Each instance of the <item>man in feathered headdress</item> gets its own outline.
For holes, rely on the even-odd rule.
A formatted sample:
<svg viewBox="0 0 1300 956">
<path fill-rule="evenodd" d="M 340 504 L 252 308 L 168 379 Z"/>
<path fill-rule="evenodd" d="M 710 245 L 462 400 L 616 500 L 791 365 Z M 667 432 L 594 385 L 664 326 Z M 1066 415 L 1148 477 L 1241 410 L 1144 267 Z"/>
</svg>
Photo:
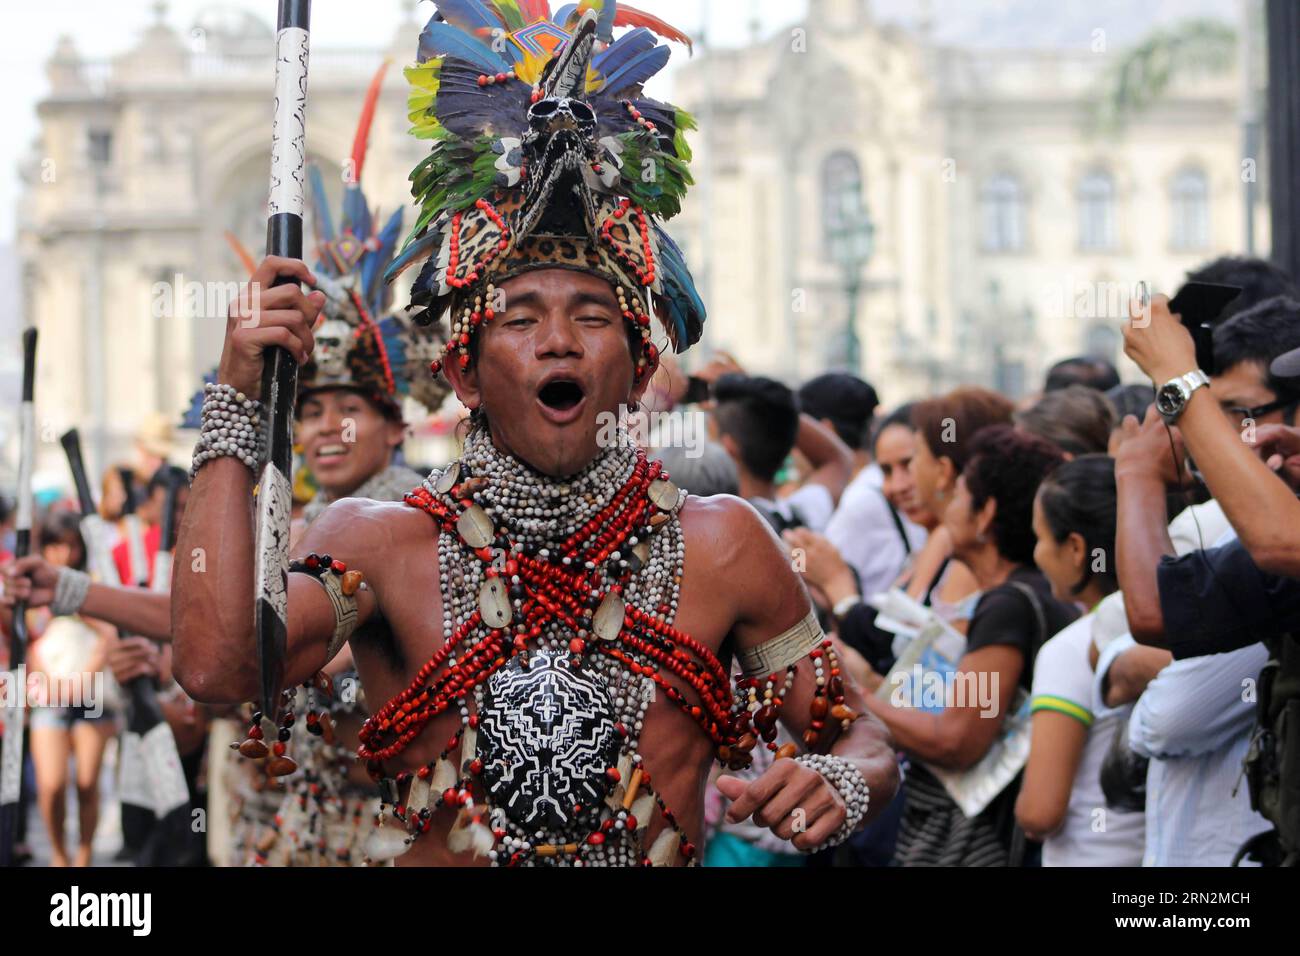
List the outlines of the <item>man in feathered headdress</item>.
<svg viewBox="0 0 1300 956">
<path fill-rule="evenodd" d="M 308 681 L 349 640 L 373 710 L 361 732 L 359 753 L 379 786 L 383 806 L 365 847 L 371 861 L 457 864 L 474 856 L 501 865 L 682 865 L 697 861 L 705 781 L 713 758 L 732 770 L 748 766 L 755 747 L 769 747 L 779 759 L 755 783 L 720 777 L 734 817 L 750 817 L 805 851 L 842 841 L 891 799 L 899 772 L 882 728 L 862 710 L 785 551 L 758 515 L 738 498 L 691 498 L 609 421 L 639 400 L 659 362 L 652 313 L 678 351 L 698 340 L 705 313 L 680 250 L 660 224 L 676 212 L 688 183 L 687 114 L 643 95 L 642 86 L 669 58 L 654 34 L 685 39 L 661 21 L 614 1 L 571 3 L 552 14 L 545 0 L 439 0 L 408 76 L 413 131 L 432 146 L 411 177 L 421 215 L 388 274 L 419 265 L 411 299 L 417 323 L 450 322 L 445 354 L 433 363 L 472 414 L 463 456 L 413 488 L 401 506 L 350 499 L 332 504 L 307 530 L 290 566 L 287 671 L 291 680 Z M 251 492 L 263 349 L 275 343 L 306 360 L 322 299 L 291 284 L 264 292 L 258 314 L 231 316 L 215 399 L 203 414 L 223 424 L 222 442 L 204 444 L 180 549 L 206 548 L 207 573 L 178 569 L 174 608 L 177 675 L 200 700 L 242 700 L 258 692 L 253 644 Z M 320 284 L 302 262 L 267 259 L 257 273 Z M 777 746 L 778 719 L 804 744 Z M 727 663 L 735 656 L 746 675 L 731 687 Z"/>
<path fill-rule="evenodd" d="M 433 413 L 450 390 L 427 375 L 428 365 L 445 340 L 436 328 L 421 328 L 391 310 L 391 293 L 383 278 L 399 239 L 403 215 L 400 208 L 380 227 L 360 187 L 360 176 L 386 63 L 377 71 L 369 87 L 353 143 L 341 213 L 336 230 L 319 170 L 311 169 L 318 297 L 323 300 L 323 318 L 316 330 L 314 348 L 298 377 L 296 438 L 315 489 L 293 531 L 295 538 L 333 501 L 348 497 L 398 502 L 423 476 L 393 460 L 406 432 L 402 403 L 407 395 Z M 250 774 L 227 774 L 224 781 L 238 810 L 230 846 L 219 849 L 233 861 L 293 865 L 360 863 L 359 843 L 374 816 L 373 789 L 363 773 L 349 781 L 350 746 L 364 717 L 364 699 L 346 648 L 327 669 L 338 694 L 325 694 L 322 680 L 298 709 L 311 714 L 313 734 L 298 739 L 291 756 L 300 767 L 281 791 L 266 776 L 266 762 L 248 765 Z M 89 584 L 82 599 L 100 616 L 132 633 L 167 641 L 170 636 L 170 596 Z M 14 568 L 42 604 L 53 598 L 60 570 L 33 557 Z M 257 265 L 229 232 L 226 239 L 257 282 Z M 183 424 L 198 429 L 205 390 L 197 394 Z"/>
</svg>

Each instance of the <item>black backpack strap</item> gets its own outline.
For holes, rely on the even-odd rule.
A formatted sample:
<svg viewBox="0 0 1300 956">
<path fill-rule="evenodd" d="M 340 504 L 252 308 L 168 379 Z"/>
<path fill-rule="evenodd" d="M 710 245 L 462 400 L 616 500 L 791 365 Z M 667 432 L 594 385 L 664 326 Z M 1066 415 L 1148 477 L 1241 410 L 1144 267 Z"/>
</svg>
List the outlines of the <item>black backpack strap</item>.
<svg viewBox="0 0 1300 956">
<path fill-rule="evenodd" d="M 1029 601 L 1037 622 L 1037 634 L 1034 646 L 1034 655 L 1047 639 L 1047 623 L 1045 611 L 1038 594 L 1029 584 L 1018 581 L 1005 582 L 1017 590 Z M 1016 822 L 1011 837 L 1008 865 L 1014 867 L 1023 866 L 1027 851 L 1027 838 L 1023 828 Z M 1032 667 L 1032 659 L 1026 663 Z"/>
<path fill-rule="evenodd" d="M 876 489 L 884 499 L 895 527 L 900 538 L 905 551 L 905 555 L 910 556 L 912 552 L 910 543 L 902 517 L 889 500 L 881 489 Z"/>
<path fill-rule="evenodd" d="M 1038 594 L 1033 587 L 1023 582 L 1015 581 L 1008 581 L 1007 584 L 1019 591 L 1029 602 L 1034 613 L 1037 624 L 1037 636 L 1034 646 L 1035 654 L 1049 636 L 1047 632 L 1048 626 L 1045 612 Z"/>
</svg>

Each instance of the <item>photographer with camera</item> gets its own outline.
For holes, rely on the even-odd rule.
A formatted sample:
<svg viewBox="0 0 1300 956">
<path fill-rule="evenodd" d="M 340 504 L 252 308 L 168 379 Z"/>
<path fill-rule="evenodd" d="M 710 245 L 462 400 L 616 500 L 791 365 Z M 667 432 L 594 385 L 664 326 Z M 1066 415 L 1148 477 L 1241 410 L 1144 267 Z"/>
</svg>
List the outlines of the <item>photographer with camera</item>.
<svg viewBox="0 0 1300 956">
<path fill-rule="evenodd" d="M 1126 352 L 1156 384 L 1157 400 L 1142 426 L 1127 418 L 1116 466 L 1119 494 L 1118 569 L 1132 635 L 1140 643 L 1168 646 L 1175 660 L 1147 688 L 1134 711 L 1129 740 L 1136 751 L 1156 758 L 1148 782 L 1148 820 L 1165 832 L 1148 835 L 1149 862 L 1215 862 L 1196 850 L 1208 839 L 1225 848 L 1230 839 L 1247 840 L 1234 859 L 1248 853 L 1263 863 L 1296 863 L 1300 836 L 1285 781 L 1295 777 L 1296 734 L 1282 738 L 1286 722 L 1300 718 L 1300 699 L 1282 693 L 1292 681 L 1275 679 L 1300 665 L 1290 633 L 1300 625 L 1300 581 L 1280 576 L 1300 567 L 1300 551 L 1288 541 L 1300 515 L 1300 503 L 1253 449 L 1259 425 L 1291 416 L 1298 396 L 1268 376 L 1269 361 L 1293 346 L 1300 324 L 1300 303 L 1277 297 L 1235 316 L 1214 331 L 1214 344 L 1230 341 L 1236 326 L 1262 320 L 1271 328 L 1274 353 L 1251 358 L 1259 389 L 1234 401 L 1226 386 L 1248 387 L 1251 383 L 1222 363 L 1213 383 L 1199 365 L 1193 337 L 1160 296 L 1136 305 L 1124 331 Z M 1232 527 L 1209 548 L 1174 557 L 1162 507 L 1167 487 L 1183 485 L 1188 454 Z M 1243 757 L 1250 785 L 1250 806 L 1232 795 Z M 1170 781 L 1182 794 L 1176 808 L 1167 800 Z M 1260 832 L 1271 821 L 1278 830 Z"/>
</svg>

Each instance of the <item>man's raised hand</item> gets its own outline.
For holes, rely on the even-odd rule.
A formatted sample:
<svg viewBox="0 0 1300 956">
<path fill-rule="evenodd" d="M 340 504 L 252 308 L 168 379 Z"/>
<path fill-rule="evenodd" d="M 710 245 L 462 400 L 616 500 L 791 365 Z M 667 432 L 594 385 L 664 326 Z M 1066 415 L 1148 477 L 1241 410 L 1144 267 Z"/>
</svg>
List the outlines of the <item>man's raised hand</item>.
<svg viewBox="0 0 1300 956">
<path fill-rule="evenodd" d="M 731 775 L 718 776 L 716 783 L 718 790 L 732 802 L 725 813 L 728 822 L 737 823 L 751 817 L 756 824 L 768 828 L 777 836 L 792 843 L 797 849 L 811 850 L 827 842 L 845 821 L 847 811 L 841 798 L 825 777 L 790 758 L 778 760 L 756 780 L 748 783 Z"/>
<path fill-rule="evenodd" d="M 1168 487 L 1180 487 L 1185 481 L 1180 469 L 1186 461 L 1182 437 L 1177 428 L 1167 426 L 1153 404 L 1149 406 L 1143 423 L 1139 425 L 1136 417 L 1131 415 L 1125 417 L 1120 426 L 1121 432 L 1120 443 L 1115 453 L 1116 475 L 1144 475 L 1158 478 Z"/>
<path fill-rule="evenodd" d="M 306 295 L 296 282 L 273 287 L 271 283 L 279 276 L 288 276 L 310 285 L 316 284 L 316 278 L 302 260 L 268 256 L 260 263 L 229 312 L 226 335 L 218 373 L 218 382 L 232 386 L 252 398 L 260 396 L 264 350 L 277 346 L 287 349 L 301 365 L 307 361 L 314 347 L 313 327 L 325 303 L 325 293 L 316 290 Z"/>
<path fill-rule="evenodd" d="M 1168 310 L 1169 299 L 1162 295 L 1150 297 L 1149 303 L 1133 302 L 1130 306 L 1130 321 L 1123 327 L 1124 351 L 1158 387 L 1175 378 L 1194 370 L 1197 366 L 1195 346 L 1191 335 L 1175 315 Z"/>
</svg>

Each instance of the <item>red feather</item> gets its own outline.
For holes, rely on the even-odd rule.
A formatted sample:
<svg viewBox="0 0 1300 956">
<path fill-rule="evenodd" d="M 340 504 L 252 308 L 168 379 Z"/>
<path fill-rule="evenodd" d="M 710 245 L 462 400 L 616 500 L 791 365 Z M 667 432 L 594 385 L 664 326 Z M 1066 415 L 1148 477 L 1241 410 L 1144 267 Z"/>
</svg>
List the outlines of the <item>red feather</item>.
<svg viewBox="0 0 1300 956">
<path fill-rule="evenodd" d="M 374 75 L 367 91 L 353 143 L 351 155 L 351 181 L 358 184 L 361 180 L 361 174 L 366 152 L 369 133 L 379 95 L 381 91 L 383 76 L 391 61 L 386 58 Z"/>
<path fill-rule="evenodd" d="M 614 26 L 642 26 L 661 36 L 685 44 L 693 54 L 693 45 L 691 39 L 686 34 L 657 17 L 623 3 L 619 2 L 615 13 Z"/>
<path fill-rule="evenodd" d="M 256 264 L 253 258 L 232 231 L 226 229 L 224 236 L 228 244 L 238 257 L 250 276 L 256 271 Z"/>
<path fill-rule="evenodd" d="M 526 24 L 530 24 L 540 19 L 550 20 L 550 0 L 517 0 L 520 9 Z"/>
</svg>

